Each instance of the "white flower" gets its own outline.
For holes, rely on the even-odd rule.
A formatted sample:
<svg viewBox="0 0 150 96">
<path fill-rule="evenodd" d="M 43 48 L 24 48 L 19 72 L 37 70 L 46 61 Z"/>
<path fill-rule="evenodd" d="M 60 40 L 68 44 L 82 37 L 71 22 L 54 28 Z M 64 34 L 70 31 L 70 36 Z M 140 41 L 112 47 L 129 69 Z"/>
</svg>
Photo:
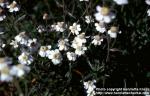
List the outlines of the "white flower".
<svg viewBox="0 0 150 96">
<path fill-rule="evenodd" d="M 149 5 L 150 5 L 150 0 L 145 0 L 146 4 Z"/>
<path fill-rule="evenodd" d="M 32 38 L 34 39 L 29 39 L 28 42 L 27 46 L 28 46 L 31 52 L 33 52 L 37 51 L 37 50 L 39 47 L 39 43 L 38 43 L 36 38 Z"/>
<path fill-rule="evenodd" d="M 77 46 L 81 46 L 86 43 L 85 34 L 86 33 L 82 33 L 78 35 L 74 38 L 74 39 L 72 43 L 72 47 L 75 48 L 77 48 Z"/>
<path fill-rule="evenodd" d="M 85 53 L 85 52 L 87 49 L 87 47 L 83 46 L 77 46 L 76 50 L 75 48 L 75 53 L 80 56 Z"/>
<path fill-rule="evenodd" d="M 4 82 L 8 82 L 13 80 L 13 76 L 21 77 L 22 76 L 26 73 L 30 71 L 30 68 L 28 66 L 20 64 L 16 65 L 11 65 L 12 63 L 12 58 L 6 57 L 2 57 L 4 58 L 0 58 L 0 81 Z"/>
<path fill-rule="evenodd" d="M 41 46 L 39 51 L 39 55 L 42 57 L 47 57 L 51 48 L 51 45 L 47 45 L 49 46 Z"/>
<path fill-rule="evenodd" d="M 104 23 L 105 22 L 98 22 L 100 23 L 95 23 L 96 30 L 100 32 L 100 33 L 104 33 L 106 30 Z"/>
<path fill-rule="evenodd" d="M 17 41 L 12 40 L 10 43 L 10 46 L 11 44 L 14 48 L 18 48 L 18 46 L 19 46 Z"/>
<path fill-rule="evenodd" d="M 75 53 L 71 52 L 67 52 L 66 55 L 67 53 L 67 57 L 69 61 L 75 61 L 77 57 L 77 55 Z"/>
<path fill-rule="evenodd" d="M 23 52 L 18 58 L 20 64 L 29 65 L 33 62 L 33 58 L 29 53 L 25 52 Z"/>
<path fill-rule="evenodd" d="M 67 45 L 69 45 L 68 40 L 69 39 L 60 39 L 58 42 L 58 46 L 60 51 L 65 50 L 69 49 L 68 48 Z"/>
<path fill-rule="evenodd" d="M 4 57 L 2 58 L 0 58 L 0 81 L 6 81 L 7 82 L 12 80 L 13 79 L 11 75 L 10 76 L 10 72 L 9 65 L 12 64 L 12 58 Z"/>
<path fill-rule="evenodd" d="M 22 33 L 18 33 L 20 34 L 15 37 L 15 41 L 23 45 L 27 45 L 28 43 L 28 39 L 29 39 L 27 35 L 26 36 L 26 32 L 20 32 Z"/>
<path fill-rule="evenodd" d="M 111 38 L 117 38 L 117 36 L 118 28 L 114 26 L 113 25 L 110 29 L 109 31 L 108 29 L 108 34 L 109 34 Z"/>
<path fill-rule="evenodd" d="M 114 2 L 115 2 L 119 5 L 123 5 L 128 4 L 128 0 L 114 0 Z"/>
<path fill-rule="evenodd" d="M 89 23 L 94 22 L 94 19 L 90 16 L 85 16 L 85 22 L 89 24 Z"/>
<path fill-rule="evenodd" d="M 81 55 L 85 53 L 85 50 L 87 50 L 87 47 L 85 47 L 86 40 L 85 37 L 85 33 L 80 33 L 82 34 L 77 35 L 74 39 L 71 46 L 72 47 L 75 49 L 75 53 L 80 56 Z"/>
<path fill-rule="evenodd" d="M 78 35 L 79 33 L 79 31 L 81 31 L 80 25 L 76 23 L 72 23 L 74 24 L 68 28 L 71 30 L 71 31 L 74 36 L 74 34 Z"/>
<path fill-rule="evenodd" d="M 8 66 L 5 66 L 4 68 L 0 70 L 0 74 L 1 72 L 0 77 L 0 81 L 4 81 L 8 82 L 13 80 L 13 78 L 10 74 L 10 70 Z"/>
<path fill-rule="evenodd" d="M 98 6 L 96 7 L 97 13 L 94 14 L 96 20 L 100 22 L 102 21 L 106 23 L 110 23 L 112 20 L 113 19 L 115 18 L 115 14 L 111 12 L 109 8 L 108 7 L 104 7 Z"/>
<path fill-rule="evenodd" d="M 96 85 L 95 87 L 96 80 L 91 80 L 93 81 L 88 81 L 83 83 L 84 85 L 85 90 L 86 88 L 87 96 L 95 96 L 96 95 L 95 91 Z"/>
<path fill-rule="evenodd" d="M 9 8 L 9 12 L 16 12 L 20 10 L 20 8 L 17 3 L 18 2 L 14 1 L 9 5 L 6 7 Z"/>
<path fill-rule="evenodd" d="M 6 17 L 3 13 L 3 9 L 1 7 L 0 10 L 0 21 L 3 21 Z"/>
<path fill-rule="evenodd" d="M 148 9 L 147 12 L 148 16 L 150 16 L 150 9 Z"/>
<path fill-rule="evenodd" d="M 54 49 L 56 50 L 51 50 L 49 54 L 48 58 L 52 60 L 53 64 L 56 65 L 60 63 L 61 63 L 62 59 L 61 53 L 60 53 L 58 49 Z"/>
<path fill-rule="evenodd" d="M 56 30 L 54 31 L 62 32 L 66 29 L 67 25 L 65 24 L 64 23 L 64 22 L 57 22 L 57 24 L 55 24 L 51 25 L 51 30 Z"/>
<path fill-rule="evenodd" d="M 103 40 L 99 35 L 95 35 L 97 36 L 94 36 L 94 41 L 93 39 L 92 44 L 94 44 L 96 46 L 97 45 L 101 45 L 101 43 Z"/>
<path fill-rule="evenodd" d="M 25 65 L 19 64 L 17 65 L 12 66 L 12 68 L 10 70 L 10 74 L 14 76 L 21 77 L 26 73 L 30 71 L 30 67 Z"/>
<path fill-rule="evenodd" d="M 65 30 L 66 26 L 64 23 L 65 22 L 57 22 L 56 26 L 55 27 L 56 31 L 64 32 L 63 31 Z"/>
</svg>

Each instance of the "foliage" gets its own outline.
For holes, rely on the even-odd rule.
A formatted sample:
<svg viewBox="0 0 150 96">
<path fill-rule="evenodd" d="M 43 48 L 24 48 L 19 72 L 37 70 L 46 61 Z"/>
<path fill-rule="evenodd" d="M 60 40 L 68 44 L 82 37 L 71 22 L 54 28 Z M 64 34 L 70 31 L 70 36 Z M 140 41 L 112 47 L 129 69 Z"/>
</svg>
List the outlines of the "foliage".
<svg viewBox="0 0 150 96">
<path fill-rule="evenodd" d="M 38 53 L 40 49 L 39 46 L 38 51 L 31 53 L 34 58 L 33 63 L 29 65 L 31 69 L 29 73 L 24 76 L 20 78 L 16 78 L 11 82 L 0 82 L 0 95 L 3 96 L 11 96 L 9 95 L 17 96 L 21 94 L 25 96 L 82 96 L 86 95 L 86 91 L 83 84 L 84 81 L 92 80 L 96 80 L 96 88 L 109 87 L 138 87 L 149 87 L 150 84 L 149 79 L 150 75 L 149 54 L 150 43 L 149 22 L 150 20 L 147 14 L 148 5 L 142 0 L 129 0 L 129 3 L 126 5 L 118 5 L 112 0 L 89 0 L 89 2 L 81 2 L 78 0 L 16 0 L 21 7 L 20 11 L 12 13 L 6 11 L 9 9 L 5 9 L 6 19 L 0 22 L 0 32 L 3 28 L 5 34 L 0 34 L 0 40 L 6 44 L 6 45 L 0 53 L 0 57 L 8 56 L 13 58 L 13 63 L 14 65 L 18 64 L 18 56 L 22 53 L 25 48 L 19 48 L 15 49 L 10 45 L 11 41 L 17 35 L 21 32 L 25 31 L 30 38 L 37 38 L 37 39 L 41 46 L 51 45 L 53 49 L 58 49 L 57 43 L 60 38 L 69 38 L 70 44 L 74 39 L 75 35 L 71 34 L 69 27 L 73 25 L 74 21 L 81 25 L 82 32 L 85 32 L 86 36 L 87 43 L 85 44 L 88 48 L 83 55 L 79 56 L 76 61 L 69 61 L 66 55 L 66 51 L 61 51 L 63 59 L 61 64 L 55 65 L 47 58 L 42 58 Z M 96 12 L 96 5 L 105 6 L 109 6 L 116 15 L 116 18 L 110 23 L 105 25 L 108 32 L 112 25 L 119 27 L 119 30 L 121 30 L 121 34 L 118 33 L 117 38 L 111 38 L 107 32 L 103 34 L 99 33 L 95 28 L 96 19 L 93 23 L 86 24 L 85 19 L 85 15 L 91 15 L 93 19 Z M 50 27 L 57 22 L 63 22 L 68 25 L 64 32 L 57 32 Z M 98 34 L 101 34 L 103 41 L 100 46 L 95 46 L 91 43 L 94 36 Z M 46 30 L 45 32 L 41 33 L 38 32 L 37 27 L 42 24 Z M 48 13 L 48 19 L 43 20 L 43 14 Z M 73 51 L 76 49 L 70 48 L 69 51 Z"/>
</svg>

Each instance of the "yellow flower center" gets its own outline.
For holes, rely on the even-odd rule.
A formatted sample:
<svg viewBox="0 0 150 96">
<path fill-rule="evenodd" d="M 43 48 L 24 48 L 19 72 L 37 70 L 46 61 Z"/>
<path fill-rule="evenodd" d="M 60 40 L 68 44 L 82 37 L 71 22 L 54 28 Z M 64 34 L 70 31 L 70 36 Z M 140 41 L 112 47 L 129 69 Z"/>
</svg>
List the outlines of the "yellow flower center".
<svg viewBox="0 0 150 96">
<path fill-rule="evenodd" d="M 100 36 L 98 35 L 96 35 L 95 38 L 97 41 L 100 40 Z"/>
<path fill-rule="evenodd" d="M 54 54 L 54 58 L 57 59 L 61 58 L 60 57 L 60 55 L 61 54 L 58 53 Z"/>
<path fill-rule="evenodd" d="M 110 10 L 108 7 L 102 7 L 101 12 L 101 14 L 105 16 L 109 14 Z"/>
<path fill-rule="evenodd" d="M 72 26 L 72 30 L 74 31 L 77 30 L 77 26 Z"/>
<path fill-rule="evenodd" d="M 1 74 L 9 74 L 9 68 L 8 67 L 4 67 L 1 71 Z"/>
<path fill-rule="evenodd" d="M 41 50 L 44 51 L 48 50 L 48 47 L 45 46 L 41 46 Z"/>
<path fill-rule="evenodd" d="M 110 28 L 111 32 L 117 32 L 118 31 L 118 27 L 114 26 L 113 26 Z"/>
<path fill-rule="evenodd" d="M 29 56 L 25 55 L 21 58 L 24 60 L 28 60 L 28 57 Z"/>
</svg>

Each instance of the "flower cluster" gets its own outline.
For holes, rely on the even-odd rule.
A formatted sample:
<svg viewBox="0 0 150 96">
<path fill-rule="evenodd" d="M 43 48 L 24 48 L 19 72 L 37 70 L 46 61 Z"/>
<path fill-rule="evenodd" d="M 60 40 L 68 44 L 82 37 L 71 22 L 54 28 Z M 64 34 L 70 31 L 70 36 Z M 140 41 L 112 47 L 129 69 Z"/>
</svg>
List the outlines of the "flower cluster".
<svg viewBox="0 0 150 96">
<path fill-rule="evenodd" d="M 13 42 L 10 42 L 10 46 L 11 44 L 15 49 L 19 48 L 21 52 L 21 53 L 18 57 L 18 63 L 20 64 L 16 64 L 18 65 L 11 63 L 13 62 L 12 58 L 5 57 L 1 57 L 0 60 L 0 81 L 6 81 L 4 82 L 12 81 L 13 79 L 13 77 L 22 77 L 24 74 L 29 72 L 30 71 L 30 67 L 29 66 L 33 61 L 34 60 L 32 55 L 30 55 L 34 53 L 33 52 L 38 50 L 39 46 L 39 44 L 35 38 L 31 39 L 30 39 L 26 33 L 27 32 L 22 32 L 18 34 L 15 38 L 16 39 L 11 41 Z M 1 46 L 4 47 L 4 45 Z"/>
<path fill-rule="evenodd" d="M 51 48 L 51 45 L 46 45 L 48 46 L 41 46 L 39 51 L 39 55 L 42 57 L 48 57 L 49 52 Z"/>
<path fill-rule="evenodd" d="M 68 50 L 69 42 L 68 44 L 68 39 L 62 39 L 58 40 L 58 46 L 60 51 L 64 50 L 64 51 Z"/>
<path fill-rule="evenodd" d="M 29 48 L 27 50 L 31 52 L 37 51 L 40 45 L 37 41 L 37 39 L 35 38 L 32 39 L 28 37 L 28 36 L 26 32 L 20 32 L 17 36 L 16 35 L 14 39 L 16 40 L 11 40 L 13 41 L 9 44 L 11 45 L 15 48 L 21 47 L 21 49 L 25 49 L 25 47 Z"/>
<path fill-rule="evenodd" d="M 122 44 L 122 38 L 120 40 L 116 40 L 121 32 L 119 26 L 128 25 L 122 28 L 127 28 L 126 32 L 132 28 L 138 28 L 130 25 L 130 23 L 136 22 L 136 19 L 132 22 L 129 15 L 126 21 L 121 16 L 116 14 L 123 13 L 125 4 L 127 5 L 129 0 L 94 0 L 82 0 L 71 2 L 70 5 L 65 6 L 66 1 L 59 3 L 59 0 L 55 1 L 57 6 L 63 9 L 63 10 L 64 16 L 59 15 L 58 14 L 59 18 L 55 17 L 57 15 L 50 13 L 51 15 L 47 13 L 42 14 L 41 21 L 36 20 L 36 15 L 41 13 L 41 12 L 36 11 L 36 14 L 32 14 L 26 15 L 27 12 L 23 11 L 27 18 L 25 18 L 26 22 L 23 21 L 22 17 L 18 18 L 17 14 L 12 14 L 15 16 L 12 16 L 14 18 L 11 22 L 11 17 L 10 15 L 10 20 L 6 18 L 9 14 L 19 12 L 20 8 L 16 1 L 12 1 L 10 4 L 7 0 L 0 0 L 0 21 L 4 21 L 4 26 L 5 24 L 7 28 L 5 33 L 0 29 L 0 82 L 8 82 L 12 81 L 16 78 L 23 77 L 26 73 L 30 72 L 31 68 L 29 67 L 34 67 L 43 60 L 44 63 L 42 66 L 45 64 L 52 64 L 55 66 L 50 66 L 48 69 L 59 67 L 66 69 L 63 73 L 59 72 L 53 72 L 57 79 L 57 74 L 61 73 L 62 76 L 69 68 L 66 78 L 68 74 L 69 80 L 72 74 L 68 72 L 75 72 L 82 75 L 84 81 L 91 77 L 96 79 L 96 80 L 91 80 L 82 83 L 86 92 L 87 96 L 92 96 L 96 95 L 95 89 L 97 85 L 95 85 L 97 78 L 99 73 L 104 71 L 107 67 L 109 70 L 109 63 L 116 63 L 111 59 L 117 57 L 111 52 L 116 50 L 120 53 L 116 55 L 124 55 L 124 51 L 121 51 L 114 47 L 124 48 L 119 44 Z M 51 6 L 43 7 L 43 4 L 40 9 L 48 8 L 47 12 L 54 12 L 59 10 L 51 10 Z M 78 64 L 82 64 L 82 66 L 86 66 L 83 70 L 81 67 L 81 72 L 78 71 Z M 133 33 L 125 34 L 128 35 L 133 34 L 129 36 L 131 40 L 125 40 L 128 41 L 135 41 L 131 39 L 133 35 L 138 36 Z M 104 2 L 96 7 L 94 11 L 93 8 L 97 2 Z M 32 23 L 27 26 L 21 25 L 29 21 Z M 74 7 L 71 9 L 73 3 L 82 3 Z M 145 0 L 146 5 L 150 5 L 150 0 Z M 47 69 L 46 69 L 43 76 L 37 77 L 39 79 L 45 76 Z M 3 35 L 6 40 L 4 43 L 1 39 Z M 74 11 L 78 11 L 85 12 L 82 14 L 77 14 L 79 13 Z M 147 11 L 148 16 L 150 16 L 150 8 Z M 117 12 L 116 8 L 121 8 L 120 11 L 122 12 Z M 8 50 L 12 52 L 6 54 L 4 52 Z M 33 10 L 39 9 L 35 6 Z M 105 72 L 110 74 L 114 69 L 109 72 Z M 123 22 L 118 21 L 121 18 Z M 128 53 L 128 50 L 125 50 L 125 53 Z M 142 15 L 137 15 L 137 18 L 141 16 Z M 47 4 L 47 0 L 43 1 Z M 127 26 L 131 26 L 128 30 Z M 12 30 L 12 34 L 6 34 L 11 32 Z M 104 63 L 108 63 L 106 67 Z M 125 38 L 126 39 L 123 35 L 123 42 Z M 141 22 L 140 19 L 137 23 Z M 85 7 L 79 7 L 83 5 Z M 127 16 L 124 13 L 123 16 Z M 130 19 L 129 24 L 123 24 L 128 23 Z M 60 75 L 58 78 L 62 78 Z M 134 12 L 132 9 L 131 13 Z M 107 1 L 109 2 L 107 6 Z M 26 31 L 31 30 L 31 32 Z M 26 30 L 22 32 L 21 30 Z M 80 73 L 83 71 L 83 74 Z M 94 72 L 94 74 L 90 73 Z M 62 19 L 63 17 L 64 21 Z M 45 59 L 46 63 L 44 61 Z M 86 60 L 86 62 L 83 61 Z M 41 67 L 40 72 L 42 68 Z"/>
<path fill-rule="evenodd" d="M 75 61 L 77 57 L 77 55 L 73 52 L 67 52 L 66 55 L 67 53 L 67 57 L 69 61 Z"/>
<path fill-rule="evenodd" d="M 59 50 L 57 49 L 53 50 L 49 50 L 51 49 L 51 46 L 49 45 L 47 46 L 41 46 L 40 50 L 39 51 L 39 55 L 42 57 L 47 57 L 52 60 L 53 64 L 55 65 L 60 64 L 62 60 L 62 56 Z"/>
<path fill-rule="evenodd" d="M 85 22 L 88 24 L 94 22 L 94 18 L 93 20 L 92 16 L 88 15 L 86 16 L 85 17 Z"/>
<path fill-rule="evenodd" d="M 0 21 L 3 21 L 6 17 L 5 12 L 6 8 L 7 8 L 9 12 L 16 12 L 20 10 L 20 6 L 18 5 L 16 1 L 13 1 L 13 2 L 9 4 L 10 3 L 6 0 L 0 0 Z"/>
<path fill-rule="evenodd" d="M 96 95 L 95 91 L 96 85 L 95 87 L 96 80 L 94 80 L 90 81 L 84 82 L 84 87 L 86 91 L 87 95 L 88 96 L 95 96 Z"/>
<path fill-rule="evenodd" d="M 97 13 L 94 14 L 95 18 L 98 22 L 102 22 L 109 23 L 116 17 L 114 13 L 110 11 L 112 10 L 108 7 L 103 6 L 105 7 L 103 7 L 99 6 L 96 7 Z"/>
<path fill-rule="evenodd" d="M 85 36 L 87 35 L 86 30 L 84 33 L 84 28 L 79 22 L 81 21 L 75 21 L 69 25 L 70 23 L 65 24 L 65 22 L 58 22 L 54 23 L 51 25 L 47 24 L 48 22 L 45 23 L 48 25 L 40 25 L 37 27 L 37 31 L 41 34 L 48 34 L 49 31 L 61 34 L 58 38 L 56 35 L 57 41 L 56 45 L 55 43 L 56 39 L 53 43 L 46 42 L 46 45 L 44 45 L 40 42 L 38 41 L 39 37 L 32 38 L 27 32 L 21 32 L 15 36 L 13 41 L 12 39 L 10 43 L 9 43 L 13 48 L 18 50 L 19 48 L 18 63 L 20 64 L 16 65 L 8 64 L 5 60 L 1 61 L 1 66 L 5 65 L 6 67 L 7 75 L 10 75 L 9 73 L 9 72 L 13 73 L 11 75 L 16 75 L 18 77 L 22 76 L 25 72 L 24 71 L 28 70 L 28 73 L 30 68 L 29 67 L 32 62 L 34 62 L 34 58 L 38 58 L 39 57 L 34 57 L 37 52 L 40 57 L 45 57 L 51 60 L 51 61 L 54 65 L 61 64 L 63 61 L 63 57 L 67 57 L 68 61 L 75 62 L 79 56 L 86 54 L 86 50 L 87 52 L 89 47 L 92 43 L 95 46 L 100 46 L 107 35 L 111 37 L 112 38 L 117 38 L 117 33 L 119 32 L 119 28 L 118 27 L 113 25 L 113 26 L 108 27 L 107 24 L 109 24 L 116 18 L 116 14 L 113 12 L 112 8 L 110 8 L 106 6 L 100 7 L 102 6 L 97 6 L 96 9 L 96 13 L 92 15 L 88 14 L 87 16 L 85 13 L 85 18 L 83 18 L 86 25 L 95 25 L 94 30 L 99 33 L 98 34 L 93 33 L 92 36 Z M 10 12 L 16 12 L 20 10 L 20 6 L 18 5 L 16 1 L 14 1 L 10 4 L 5 0 L 0 0 L 0 21 L 1 21 L 6 18 L 5 13 L 4 15 L 4 10 L 8 8 L 9 13 Z M 114 0 L 117 4 L 121 5 L 127 3 L 127 0 L 122 1 L 122 2 L 118 0 Z M 43 20 L 47 21 L 50 18 L 46 12 L 43 16 Z M 0 44 L 0 50 L 5 47 L 5 44 Z M 3 70 L 1 68 L 1 73 L 2 75 Z M 79 0 L 82 1 L 89 1 L 87 0 Z M 15 70 L 16 71 L 11 71 L 11 70 Z M 90 43 L 88 42 L 86 41 L 90 41 Z M 10 81 L 11 77 L 8 81 Z M 4 80 L 3 80 L 1 81 L 6 81 Z M 17 72 L 19 71 L 20 73 Z"/>
<path fill-rule="evenodd" d="M 30 67 L 26 65 L 21 64 L 13 65 L 12 64 L 12 58 L 6 57 L 0 57 L 0 74 L 1 72 L 0 77 L 0 81 L 7 82 L 14 80 L 13 79 L 13 77 L 22 77 L 24 74 L 29 72 L 30 71 Z"/>
<path fill-rule="evenodd" d="M 93 40 L 92 43 L 93 44 L 96 46 L 97 45 L 101 45 L 101 44 L 103 40 L 103 38 L 98 35 L 95 35 Z"/>
<path fill-rule="evenodd" d="M 19 62 L 20 63 L 26 65 L 30 65 L 33 61 L 34 60 L 31 54 L 37 51 L 41 57 L 46 57 L 50 59 L 54 65 L 60 64 L 63 59 L 63 55 L 62 55 L 61 51 L 65 51 L 66 53 L 66 55 L 69 61 L 75 61 L 77 58 L 77 56 L 80 56 L 86 53 L 84 52 L 88 49 L 86 45 L 87 42 L 86 37 L 87 37 L 85 32 L 80 33 L 82 25 L 81 27 L 80 24 L 74 23 L 73 24 L 73 25 L 69 27 L 70 32 L 74 35 L 76 35 L 73 40 L 74 41 L 69 41 L 69 37 L 68 39 L 59 39 L 57 45 L 58 49 L 51 49 L 54 48 L 50 45 L 44 46 L 40 46 L 42 45 L 38 43 L 36 38 L 30 39 L 26 32 L 22 32 L 18 34 L 10 44 L 11 46 L 12 44 L 14 48 L 20 48 L 22 53 L 21 54 L 18 58 Z M 107 7 L 103 7 L 97 6 L 97 8 L 96 8 L 98 12 L 94 14 L 95 18 L 98 22 L 96 23 L 95 24 L 96 29 L 100 34 L 93 36 L 91 36 L 92 38 L 91 44 L 97 45 L 101 45 L 103 38 L 101 35 L 103 33 L 107 32 L 106 24 L 111 22 L 111 20 L 115 18 L 115 14 L 111 12 L 109 8 Z M 52 25 L 51 26 L 51 30 L 58 32 L 64 32 L 67 28 L 67 24 L 66 24 L 63 22 L 58 22 Z M 107 34 L 111 35 L 110 36 L 110 37 L 115 38 L 117 37 L 118 27 L 113 26 L 109 29 Z M 85 22 L 89 24 L 94 22 L 94 18 L 93 20 L 91 16 L 85 16 Z M 39 26 L 37 29 L 39 33 L 41 33 L 48 30 L 43 26 Z M 69 48 L 73 48 L 74 50 L 74 52 L 68 50 L 73 50 Z M 40 48 L 39 50 L 37 49 Z M 70 44 L 71 43 L 73 44 Z M 69 52 L 66 52 L 67 51 Z"/>
<path fill-rule="evenodd" d="M 100 32 L 98 33 L 103 33 L 107 32 L 108 35 L 112 38 L 117 38 L 117 33 L 121 33 L 121 30 L 120 32 L 117 26 L 111 26 L 109 30 L 106 29 L 109 29 L 105 26 L 110 23 L 111 23 L 114 18 L 115 20 L 116 15 L 112 12 L 111 13 L 111 9 L 109 7 L 105 7 L 104 5 L 104 7 L 98 6 L 96 7 L 97 13 L 94 14 L 95 18 L 98 22 L 95 23 L 96 31 Z M 98 45 L 101 44 L 100 42 Z M 98 44 L 96 43 L 95 43 L 93 44 Z M 98 37 L 97 35 L 96 38 Z M 102 39 L 101 41 L 103 41 Z"/>
<path fill-rule="evenodd" d="M 87 47 L 85 45 L 86 41 L 85 37 L 85 33 L 80 33 L 82 34 L 77 35 L 74 39 L 71 46 L 75 49 L 75 53 L 80 56 L 80 55 L 84 54 L 87 49 Z"/>
<path fill-rule="evenodd" d="M 72 34 L 75 35 L 73 34 L 78 35 L 81 30 L 80 25 L 81 24 L 73 23 L 73 25 L 68 28 L 70 29 Z"/>
<path fill-rule="evenodd" d="M 56 31 L 59 32 L 64 32 L 67 26 L 67 25 L 63 23 L 65 22 L 57 22 L 57 24 L 55 24 L 51 25 L 51 28 Z"/>
</svg>

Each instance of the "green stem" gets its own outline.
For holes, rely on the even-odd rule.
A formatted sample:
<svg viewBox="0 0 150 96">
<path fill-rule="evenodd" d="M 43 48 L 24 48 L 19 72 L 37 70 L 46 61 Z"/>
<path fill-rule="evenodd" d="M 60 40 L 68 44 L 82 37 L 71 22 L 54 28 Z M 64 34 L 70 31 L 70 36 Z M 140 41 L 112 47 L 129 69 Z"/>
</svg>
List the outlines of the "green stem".
<svg viewBox="0 0 150 96">
<path fill-rule="evenodd" d="M 21 88 L 17 79 L 15 77 L 14 79 L 14 84 L 17 89 L 17 91 L 19 94 L 19 96 L 24 96 Z"/>
</svg>

